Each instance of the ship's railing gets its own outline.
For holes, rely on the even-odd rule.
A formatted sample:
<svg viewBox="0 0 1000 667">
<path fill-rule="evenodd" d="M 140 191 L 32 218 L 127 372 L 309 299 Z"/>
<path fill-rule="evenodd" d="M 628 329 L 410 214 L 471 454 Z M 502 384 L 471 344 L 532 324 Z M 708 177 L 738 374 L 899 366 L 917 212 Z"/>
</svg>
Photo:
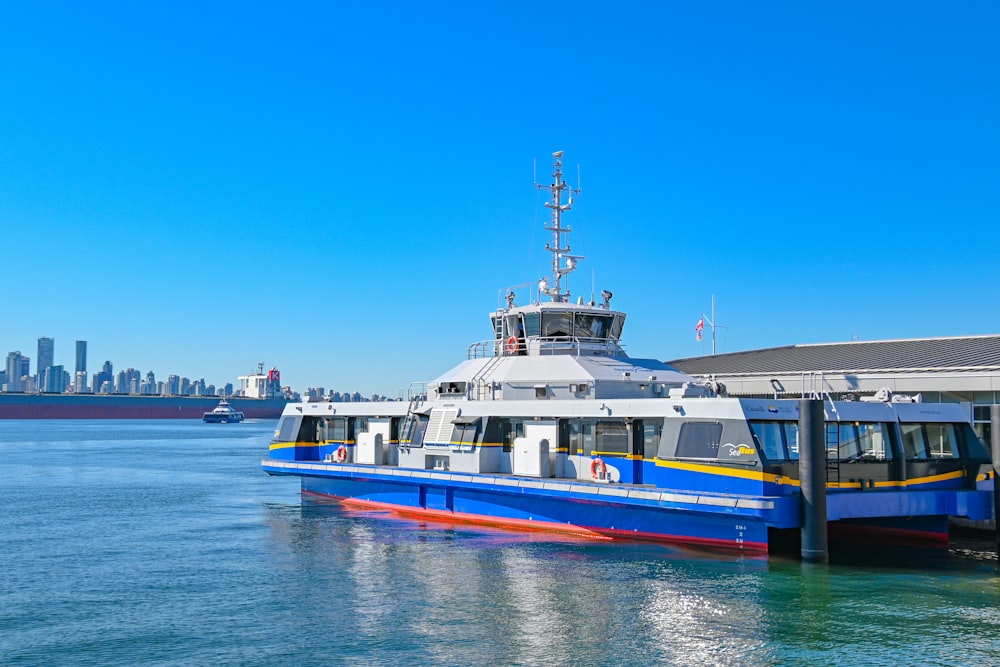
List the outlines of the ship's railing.
<svg viewBox="0 0 1000 667">
<path fill-rule="evenodd" d="M 472 359 L 485 358 L 497 356 L 500 349 L 501 343 L 495 340 L 480 341 L 472 344 L 467 348 L 467 359 Z"/>
<path fill-rule="evenodd" d="M 584 352 L 610 355 L 624 353 L 624 348 L 619 342 L 601 338 L 586 338 L 571 336 L 532 336 L 527 339 L 528 350 L 540 355 L 574 354 L 578 356 Z M 493 339 L 474 343 L 467 348 L 467 359 L 473 359 L 486 358 L 498 356 L 517 356 L 518 353 L 510 353 L 506 350 L 504 342 Z M 519 351 L 524 352 L 523 342 Z"/>
<path fill-rule="evenodd" d="M 408 385 L 406 397 L 410 402 L 422 402 L 427 400 L 429 382 L 413 382 Z"/>
</svg>

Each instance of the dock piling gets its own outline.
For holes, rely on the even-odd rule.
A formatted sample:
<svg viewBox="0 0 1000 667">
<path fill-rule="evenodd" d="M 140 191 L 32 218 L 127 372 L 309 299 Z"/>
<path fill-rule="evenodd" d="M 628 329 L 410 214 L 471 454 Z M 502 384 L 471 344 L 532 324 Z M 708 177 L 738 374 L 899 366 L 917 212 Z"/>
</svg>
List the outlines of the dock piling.
<svg viewBox="0 0 1000 667">
<path fill-rule="evenodd" d="M 996 551 L 1000 559 L 1000 526 L 997 521 L 1000 516 L 1000 483 L 998 483 L 998 474 L 1000 474 L 1000 404 L 995 404 L 991 406 L 991 453 L 993 480 L 993 493 L 994 523 L 996 539 Z"/>
<path fill-rule="evenodd" d="M 825 436 L 824 428 L 825 424 L 824 406 L 822 399 L 802 399 L 799 403 L 798 437 L 799 441 L 799 469 L 802 507 L 801 556 L 805 562 L 825 562 L 829 559 L 828 546 L 826 485 L 827 474 Z"/>
</svg>

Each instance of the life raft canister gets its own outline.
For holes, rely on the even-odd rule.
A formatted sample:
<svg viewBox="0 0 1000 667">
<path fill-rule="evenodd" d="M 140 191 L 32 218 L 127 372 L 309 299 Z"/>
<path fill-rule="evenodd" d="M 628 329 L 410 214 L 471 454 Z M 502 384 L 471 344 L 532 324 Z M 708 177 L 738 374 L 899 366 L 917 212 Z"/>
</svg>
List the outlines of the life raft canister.
<svg viewBox="0 0 1000 667">
<path fill-rule="evenodd" d="M 607 467 L 604 461 L 599 458 L 592 459 L 591 468 L 591 474 L 593 479 L 601 479 L 606 477 L 607 473 Z"/>
<path fill-rule="evenodd" d="M 517 336 L 510 336 L 506 342 L 506 348 L 509 354 L 517 354 L 519 347 L 519 342 Z"/>
<path fill-rule="evenodd" d="M 336 461 L 342 463 L 346 461 L 347 457 L 347 450 L 345 446 L 341 445 L 336 452 Z"/>
</svg>

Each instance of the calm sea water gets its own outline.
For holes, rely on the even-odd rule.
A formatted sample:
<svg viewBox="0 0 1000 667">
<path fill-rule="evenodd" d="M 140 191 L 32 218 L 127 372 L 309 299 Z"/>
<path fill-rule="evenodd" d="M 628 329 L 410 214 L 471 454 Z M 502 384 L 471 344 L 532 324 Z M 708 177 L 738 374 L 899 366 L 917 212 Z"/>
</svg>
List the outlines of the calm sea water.
<svg viewBox="0 0 1000 667">
<path fill-rule="evenodd" d="M 655 545 L 547 540 L 539 537 L 421 523 L 346 511 L 333 504 L 302 499 L 296 478 L 269 478 L 258 469 L 274 422 L 210 425 L 189 421 L 0 421 L 0 664 L 6 665 L 981 665 L 1000 664 L 1000 581 L 992 563 L 958 563 L 938 569 L 810 566 L 788 561 L 706 557 Z"/>
</svg>

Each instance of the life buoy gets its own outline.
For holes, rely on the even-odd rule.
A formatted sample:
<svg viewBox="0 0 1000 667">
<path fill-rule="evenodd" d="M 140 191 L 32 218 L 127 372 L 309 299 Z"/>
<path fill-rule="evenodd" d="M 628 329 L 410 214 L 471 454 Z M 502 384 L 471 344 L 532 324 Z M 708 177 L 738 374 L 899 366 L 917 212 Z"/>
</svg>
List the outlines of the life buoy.
<svg viewBox="0 0 1000 667">
<path fill-rule="evenodd" d="M 601 479 L 606 477 L 607 473 L 607 467 L 603 460 L 599 458 L 592 459 L 591 468 L 591 474 L 593 479 Z"/>
<path fill-rule="evenodd" d="M 509 354 L 517 354 L 519 347 L 519 342 L 517 336 L 510 336 L 506 342 L 506 348 Z"/>
<path fill-rule="evenodd" d="M 345 446 L 341 445 L 336 452 L 336 461 L 342 463 L 346 461 L 348 453 Z"/>
</svg>

